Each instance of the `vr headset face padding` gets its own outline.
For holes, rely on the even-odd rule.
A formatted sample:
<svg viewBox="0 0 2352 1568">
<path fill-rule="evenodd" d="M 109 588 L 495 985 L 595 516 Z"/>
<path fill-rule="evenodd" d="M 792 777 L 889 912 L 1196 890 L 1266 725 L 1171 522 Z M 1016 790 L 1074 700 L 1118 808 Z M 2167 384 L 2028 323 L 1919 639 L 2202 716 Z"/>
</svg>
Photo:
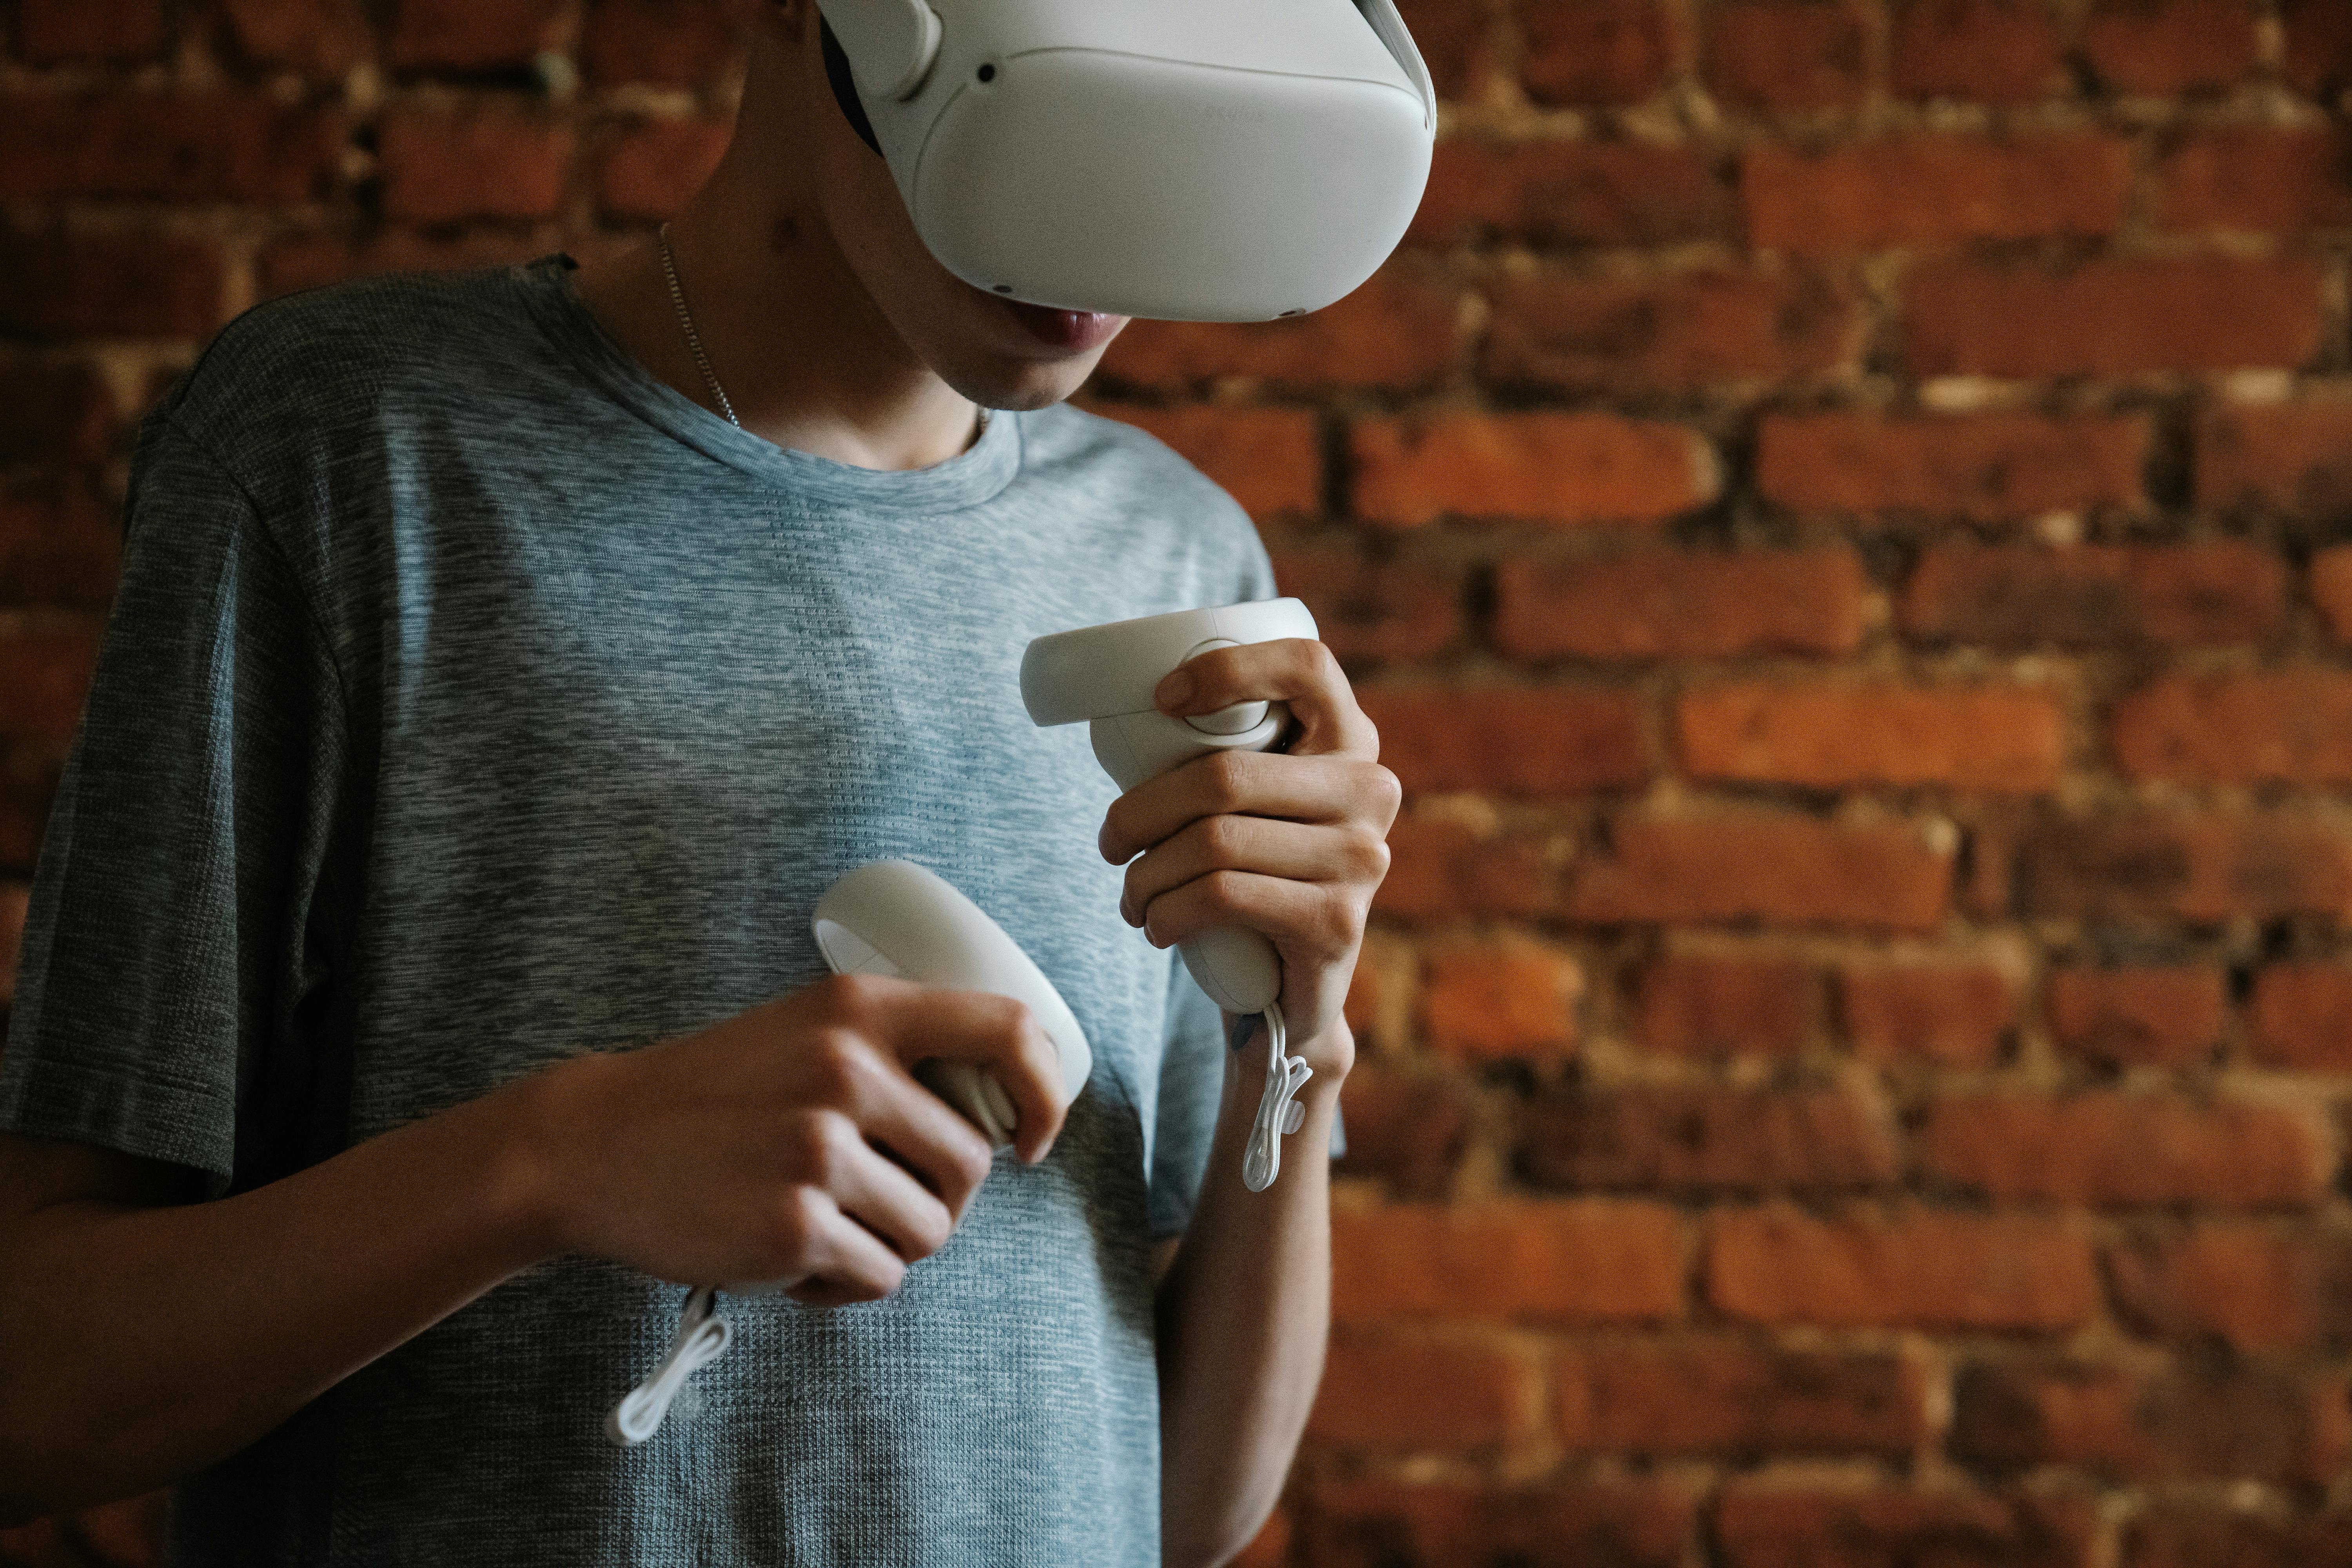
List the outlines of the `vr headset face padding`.
<svg viewBox="0 0 2352 1568">
<path fill-rule="evenodd" d="M 829 31 L 828 72 L 854 127 L 863 114 L 927 247 L 964 281 L 1011 298 L 1058 308 L 1176 320 L 1258 321 L 1321 308 L 1363 282 L 1401 240 L 1426 184 L 1436 107 L 1427 73 L 1391 0 L 818 0 Z M 836 47 L 851 79 L 845 91 L 832 64 Z"/>
<path fill-rule="evenodd" d="M 830 24 L 821 16 L 821 47 L 826 76 L 834 97 L 849 127 L 878 156 L 881 151 L 870 121 L 859 100 L 849 63 Z"/>
</svg>

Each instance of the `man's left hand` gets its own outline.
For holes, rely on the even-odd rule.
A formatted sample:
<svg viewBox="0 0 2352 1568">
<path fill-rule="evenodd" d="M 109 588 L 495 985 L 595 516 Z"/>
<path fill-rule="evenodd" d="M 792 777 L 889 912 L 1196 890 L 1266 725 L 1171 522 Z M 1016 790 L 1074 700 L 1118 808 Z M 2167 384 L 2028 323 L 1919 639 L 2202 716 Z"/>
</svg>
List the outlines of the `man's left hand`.
<svg viewBox="0 0 2352 1568">
<path fill-rule="evenodd" d="M 1133 788 L 1111 805 L 1097 839 L 1106 859 L 1128 865 L 1121 913 L 1162 949 L 1208 929 L 1237 924 L 1257 930 L 1272 940 L 1283 965 L 1282 1005 L 1293 1049 L 1317 1062 L 1313 1044 L 1334 1035 L 1360 951 L 1370 901 L 1390 864 L 1385 837 L 1402 802 L 1398 779 L 1378 762 L 1379 733 L 1358 705 L 1336 658 L 1320 640 L 1289 638 L 1223 648 L 1200 655 L 1164 678 L 1155 693 L 1158 709 L 1171 717 L 1198 716 L 1250 700 L 1284 700 L 1291 710 L 1290 745 L 1282 752 L 1229 750 L 1204 754 Z"/>
</svg>

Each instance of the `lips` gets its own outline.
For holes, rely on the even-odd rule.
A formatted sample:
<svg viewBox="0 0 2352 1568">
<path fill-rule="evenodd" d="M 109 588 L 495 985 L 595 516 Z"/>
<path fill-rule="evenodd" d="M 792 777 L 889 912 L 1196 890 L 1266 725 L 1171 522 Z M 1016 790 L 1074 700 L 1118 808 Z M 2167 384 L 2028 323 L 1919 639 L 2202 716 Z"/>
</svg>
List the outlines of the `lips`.
<svg viewBox="0 0 2352 1568">
<path fill-rule="evenodd" d="M 1128 318 L 1113 314 L 1068 310 L 1001 299 L 997 301 L 1005 306 L 1029 334 L 1046 346 L 1074 353 L 1088 351 L 1106 342 L 1124 325 Z"/>
</svg>

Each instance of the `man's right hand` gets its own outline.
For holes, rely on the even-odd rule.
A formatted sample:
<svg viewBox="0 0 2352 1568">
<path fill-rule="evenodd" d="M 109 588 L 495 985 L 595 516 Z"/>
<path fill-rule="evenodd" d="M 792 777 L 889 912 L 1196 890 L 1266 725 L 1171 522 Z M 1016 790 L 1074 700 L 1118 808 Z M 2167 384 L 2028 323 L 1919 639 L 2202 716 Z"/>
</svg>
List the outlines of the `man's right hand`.
<svg viewBox="0 0 2352 1568">
<path fill-rule="evenodd" d="M 1015 1149 L 1030 1163 L 1045 1157 L 1063 1122 L 1058 1052 L 1024 1005 L 1007 998 L 870 976 L 835 976 L 688 1037 L 643 1048 L 574 1058 L 517 1086 L 532 1149 L 527 1162 L 558 1253 L 594 1255 L 682 1284 L 773 1284 L 804 1303 L 828 1305 L 878 1299 L 897 1289 L 908 1264 L 941 1247 L 990 1168 L 992 1151 L 973 1125 L 911 1076 L 916 1063 L 933 1057 L 964 1060 L 995 1074 L 1019 1113 Z"/>
</svg>

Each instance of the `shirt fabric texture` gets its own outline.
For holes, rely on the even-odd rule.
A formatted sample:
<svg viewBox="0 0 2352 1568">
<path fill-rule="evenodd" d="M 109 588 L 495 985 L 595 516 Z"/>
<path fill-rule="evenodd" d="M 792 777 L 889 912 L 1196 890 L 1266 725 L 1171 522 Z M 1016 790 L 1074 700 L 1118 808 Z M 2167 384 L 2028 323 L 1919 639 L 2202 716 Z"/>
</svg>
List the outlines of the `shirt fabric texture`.
<svg viewBox="0 0 2352 1568">
<path fill-rule="evenodd" d="M 648 375 L 595 325 L 554 258 L 508 270 L 342 284 L 258 308 L 227 328 L 138 442 L 120 592 L 37 872 L 10 1038 L 0 1058 L 0 1127 L 191 1166 L 215 1195 L 248 1189 L 578 1053 L 642 1045 L 706 1026 L 822 977 L 809 918 L 824 888 L 865 861 L 899 856 L 935 868 L 996 920 L 1061 991 L 1092 1043 L 1096 1064 L 1050 1159 L 1034 1169 L 1001 1156 L 954 1237 L 887 1300 L 836 1310 L 722 1296 L 737 1338 L 642 1447 L 610 1446 L 604 1414 L 663 1353 L 685 1291 L 611 1264 L 567 1258 L 519 1277 L 350 1378 L 267 1438 L 177 1489 L 169 1555 L 175 1563 L 1156 1563 L 1160 1464 L 1149 1241 L 1181 1232 L 1199 1188 L 1225 1056 L 1218 1013 L 1181 966 L 1117 915 L 1122 876 L 1094 842 L 1117 787 L 1092 758 L 1085 725 L 1037 730 L 1022 709 L 1016 670 L 1030 637 L 1078 626 L 1273 595 L 1271 566 L 1245 514 L 1151 437 L 1065 406 L 994 416 L 969 451 L 926 470 L 877 473 L 790 452 L 735 428 Z"/>
</svg>

